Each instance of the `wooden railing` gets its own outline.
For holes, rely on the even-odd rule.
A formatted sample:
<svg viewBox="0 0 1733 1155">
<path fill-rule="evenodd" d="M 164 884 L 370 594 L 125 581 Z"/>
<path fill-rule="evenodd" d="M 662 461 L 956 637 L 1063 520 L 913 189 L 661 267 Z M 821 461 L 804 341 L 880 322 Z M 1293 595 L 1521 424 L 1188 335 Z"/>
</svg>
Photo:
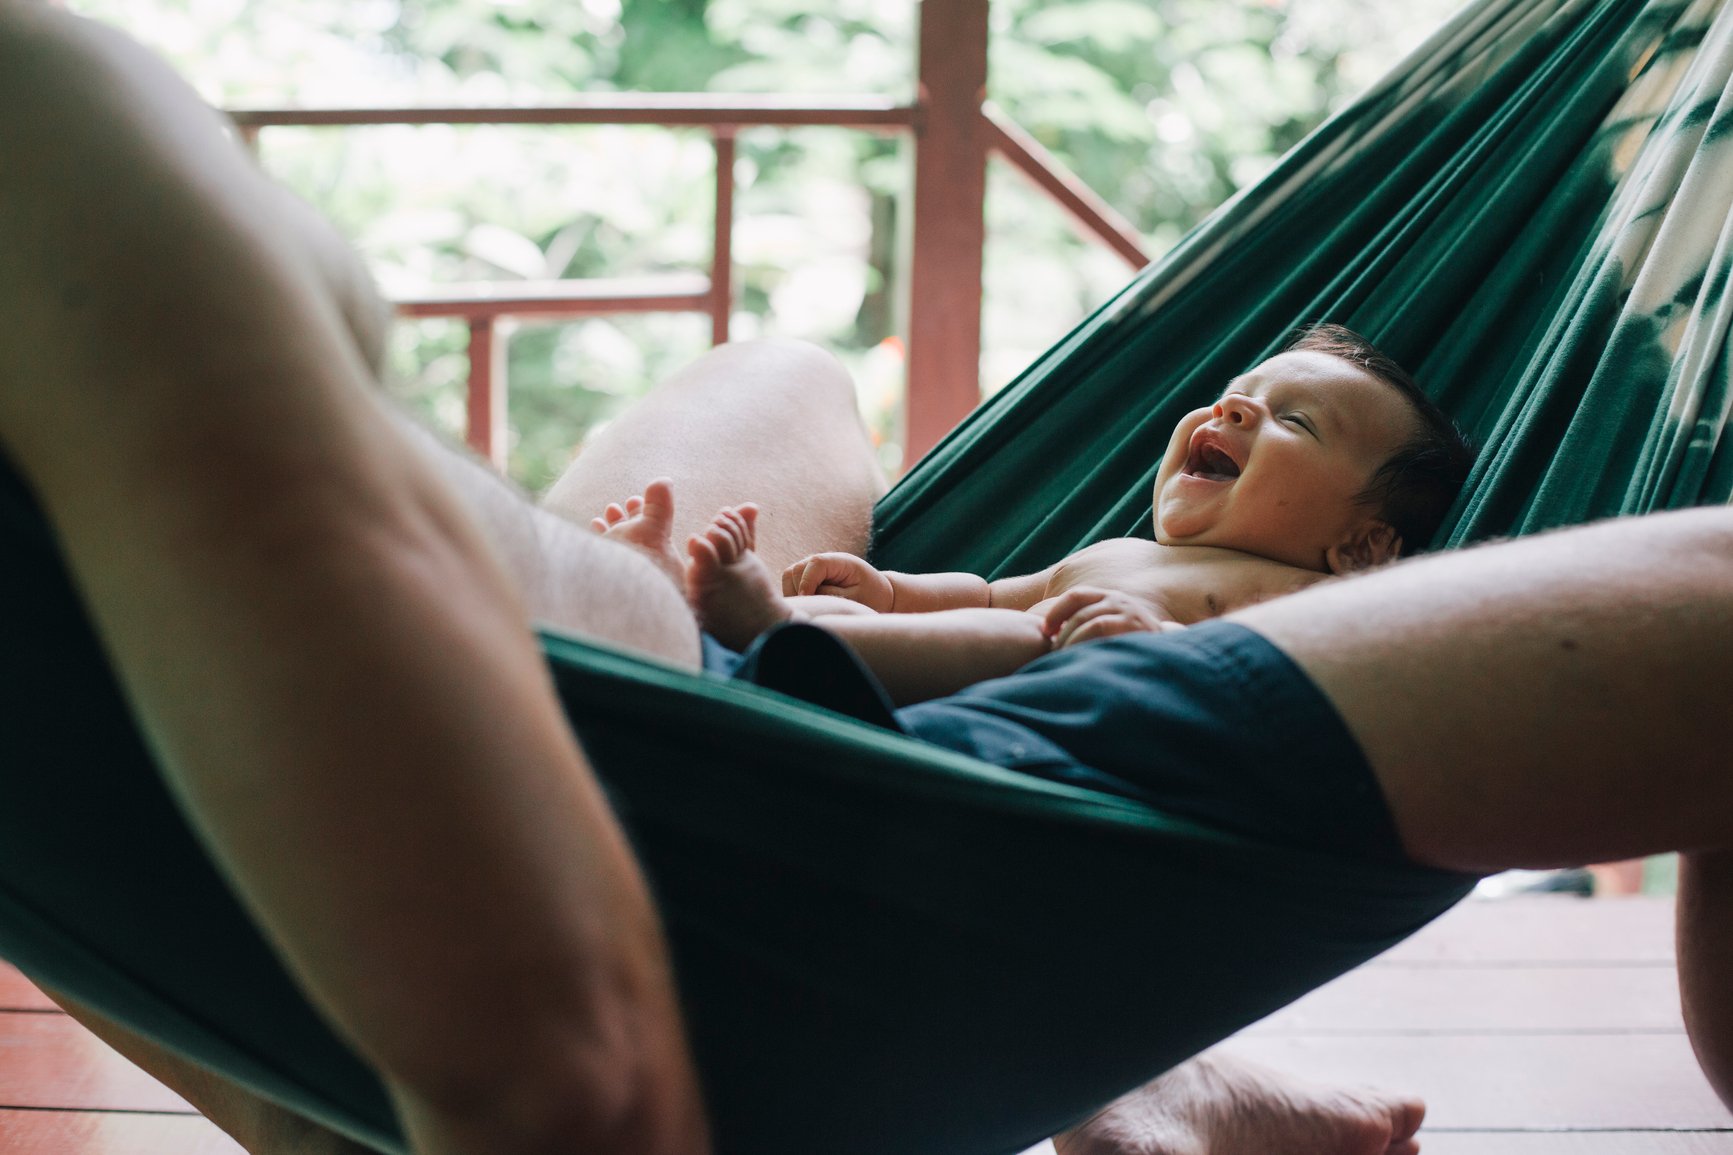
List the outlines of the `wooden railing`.
<svg viewBox="0 0 1733 1155">
<path fill-rule="evenodd" d="M 946 325 L 944 334 L 923 335 L 923 322 L 910 325 L 908 419 L 904 459 L 911 462 L 966 413 L 978 400 L 980 241 L 984 188 L 973 188 L 959 201 L 958 189 L 931 170 L 957 164 L 957 148 L 934 125 L 927 104 L 901 105 L 880 97 L 761 97 L 696 94 L 610 94 L 539 106 L 288 109 L 239 109 L 228 112 L 244 139 L 256 149 L 261 129 L 280 126 L 320 127 L 435 124 L 612 125 L 642 124 L 709 129 L 715 153 L 715 222 L 710 271 L 635 278 L 447 285 L 396 300 L 402 316 L 462 318 L 470 328 L 467 442 L 503 469 L 506 431 L 504 359 L 496 325 L 500 318 L 559 318 L 650 311 L 698 312 L 710 315 L 713 343 L 728 341 L 734 291 L 732 260 L 735 136 L 742 128 L 826 126 L 881 133 L 912 132 L 916 138 L 916 237 L 917 255 L 912 296 L 917 312 L 967 315 L 970 304 L 933 306 L 935 282 L 945 281 L 951 299 L 972 299 L 974 325 Z M 962 126 L 977 145 L 997 151 L 1067 211 L 1085 234 L 1104 243 L 1136 269 L 1148 261 L 1139 233 L 1001 112 L 979 103 L 979 88 Z M 952 346 L 945 357 L 929 357 L 929 347 L 944 341 Z M 918 181 L 926 165 L 929 188 L 940 185 L 937 197 L 924 191 Z M 974 244 L 955 251 L 958 237 Z M 924 77 L 932 54 L 923 50 Z M 981 37 L 984 75 L 984 19 Z"/>
</svg>

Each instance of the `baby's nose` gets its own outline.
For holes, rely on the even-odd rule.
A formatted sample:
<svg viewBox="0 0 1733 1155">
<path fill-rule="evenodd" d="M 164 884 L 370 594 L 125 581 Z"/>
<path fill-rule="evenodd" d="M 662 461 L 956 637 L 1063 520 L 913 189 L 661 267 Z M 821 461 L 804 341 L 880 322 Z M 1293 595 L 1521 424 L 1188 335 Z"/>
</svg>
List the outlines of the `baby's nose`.
<svg viewBox="0 0 1733 1155">
<path fill-rule="evenodd" d="M 1251 423 L 1256 417 L 1256 406 L 1247 398 L 1236 394 L 1222 399 L 1216 407 L 1218 417 L 1236 425 Z"/>
</svg>

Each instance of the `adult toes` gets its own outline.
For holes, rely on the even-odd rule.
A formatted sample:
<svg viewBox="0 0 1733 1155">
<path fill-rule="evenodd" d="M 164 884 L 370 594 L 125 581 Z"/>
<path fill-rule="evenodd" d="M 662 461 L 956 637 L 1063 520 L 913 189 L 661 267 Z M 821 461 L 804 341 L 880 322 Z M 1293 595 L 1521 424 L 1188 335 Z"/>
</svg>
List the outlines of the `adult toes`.
<svg viewBox="0 0 1733 1155">
<path fill-rule="evenodd" d="M 1410 1096 L 1390 1095 L 1372 1091 L 1344 1092 L 1340 1106 L 1328 1112 L 1350 1126 L 1353 1137 L 1352 1150 L 1370 1155 L 1415 1155 L 1420 1145 L 1415 1137 L 1425 1117 L 1424 1102 Z"/>
<path fill-rule="evenodd" d="M 1416 1136 L 1424 1120 L 1426 1109 L 1422 1100 L 1408 1097 L 1385 1100 L 1384 1105 L 1388 1111 L 1391 1125 L 1391 1138 L 1385 1155 L 1417 1155 L 1421 1147 Z"/>
<path fill-rule="evenodd" d="M 1409 1140 L 1418 1132 L 1425 1118 L 1426 1110 L 1424 1102 L 1416 1098 L 1404 1097 L 1394 1101 L 1393 1121 L 1396 1125 L 1394 1138 L 1398 1140 Z"/>
</svg>

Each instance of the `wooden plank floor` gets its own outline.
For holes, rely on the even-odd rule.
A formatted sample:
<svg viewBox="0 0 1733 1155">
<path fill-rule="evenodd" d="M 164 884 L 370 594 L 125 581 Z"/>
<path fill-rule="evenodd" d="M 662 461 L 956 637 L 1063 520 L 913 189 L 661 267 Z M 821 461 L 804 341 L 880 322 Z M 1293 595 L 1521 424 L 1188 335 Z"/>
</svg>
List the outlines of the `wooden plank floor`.
<svg viewBox="0 0 1733 1155">
<path fill-rule="evenodd" d="M 1226 1045 L 1234 1051 L 1313 1078 L 1365 1083 L 1418 1093 L 1429 1102 L 1423 1149 L 1435 1155 L 1733 1155 L 1733 1117 L 1713 1095 L 1692 1056 L 1680 1016 L 1674 961 L 1672 898 L 1533 897 L 1467 902 L 1415 938 L 1249 1029 Z"/>
<path fill-rule="evenodd" d="M 1679 1015 L 1673 960 L 1671 899 L 1536 898 L 1467 903 L 1406 944 L 1240 1034 L 1227 1047 L 1296 1073 L 1414 1091 L 1430 1103 L 1423 1143 L 1427 1155 L 1733 1155 L 1733 1117 L 1719 1104 L 1693 1062 Z M 14 972 L 0 963 L 0 1155 L 235 1155 L 240 1150 L 178 1098 L 74 1024 Z"/>
<path fill-rule="evenodd" d="M 0 1155 L 240 1155 L 242 1149 L 192 1110 L 190 1106 L 72 1021 L 11 968 L 0 962 Z"/>
</svg>

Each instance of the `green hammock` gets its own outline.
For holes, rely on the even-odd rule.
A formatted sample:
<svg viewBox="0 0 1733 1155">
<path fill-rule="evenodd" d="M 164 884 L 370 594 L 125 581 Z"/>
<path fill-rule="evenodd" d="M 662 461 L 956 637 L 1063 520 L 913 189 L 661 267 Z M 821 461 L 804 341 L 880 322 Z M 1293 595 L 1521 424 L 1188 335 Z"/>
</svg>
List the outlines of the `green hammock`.
<svg viewBox="0 0 1733 1155">
<path fill-rule="evenodd" d="M 1484 0 L 1459 15 L 1355 105 L 1331 120 L 958 427 L 881 502 L 875 559 L 890 569 L 972 569 L 991 577 L 1034 571 L 1096 539 L 1151 534 L 1148 509 L 1155 468 L 1178 417 L 1215 397 L 1229 378 L 1276 350 L 1297 325 L 1327 318 L 1363 332 L 1410 369 L 1484 449 L 1440 545 L 1530 531 L 1596 518 L 1726 500 L 1733 485 L 1733 457 L 1722 435 L 1729 413 L 1725 283 L 1729 265 L 1733 27 L 1717 0 L 1687 4 L 1617 0 Z"/>
<path fill-rule="evenodd" d="M 1733 69 L 1733 19 L 1710 3 L 1484 0 L 1457 18 L 1358 104 L 1330 122 L 956 430 L 881 503 L 877 554 L 887 566 L 1027 573 L 1100 537 L 1147 533 L 1151 475 L 1173 423 L 1306 320 L 1335 319 L 1367 333 L 1409 366 L 1488 448 L 1444 538 L 1452 543 L 1619 513 L 1726 499 L 1733 470 L 1720 438 L 1727 416 L 1727 81 Z M 1132 800 L 978 763 L 761 690 L 668 671 L 579 641 L 545 637 L 561 697 L 648 870 L 665 916 L 721 1152 L 1012 1152 L 1392 944 L 1460 896 L 1465 880 L 1417 868 L 1382 867 L 1208 830 Z M 403 1148 L 378 1080 L 308 1009 L 167 798 L 27 490 L 0 469 L 0 602 L 10 607 L 0 697 L 0 954 L 110 1016 L 384 1152 Z"/>
</svg>

